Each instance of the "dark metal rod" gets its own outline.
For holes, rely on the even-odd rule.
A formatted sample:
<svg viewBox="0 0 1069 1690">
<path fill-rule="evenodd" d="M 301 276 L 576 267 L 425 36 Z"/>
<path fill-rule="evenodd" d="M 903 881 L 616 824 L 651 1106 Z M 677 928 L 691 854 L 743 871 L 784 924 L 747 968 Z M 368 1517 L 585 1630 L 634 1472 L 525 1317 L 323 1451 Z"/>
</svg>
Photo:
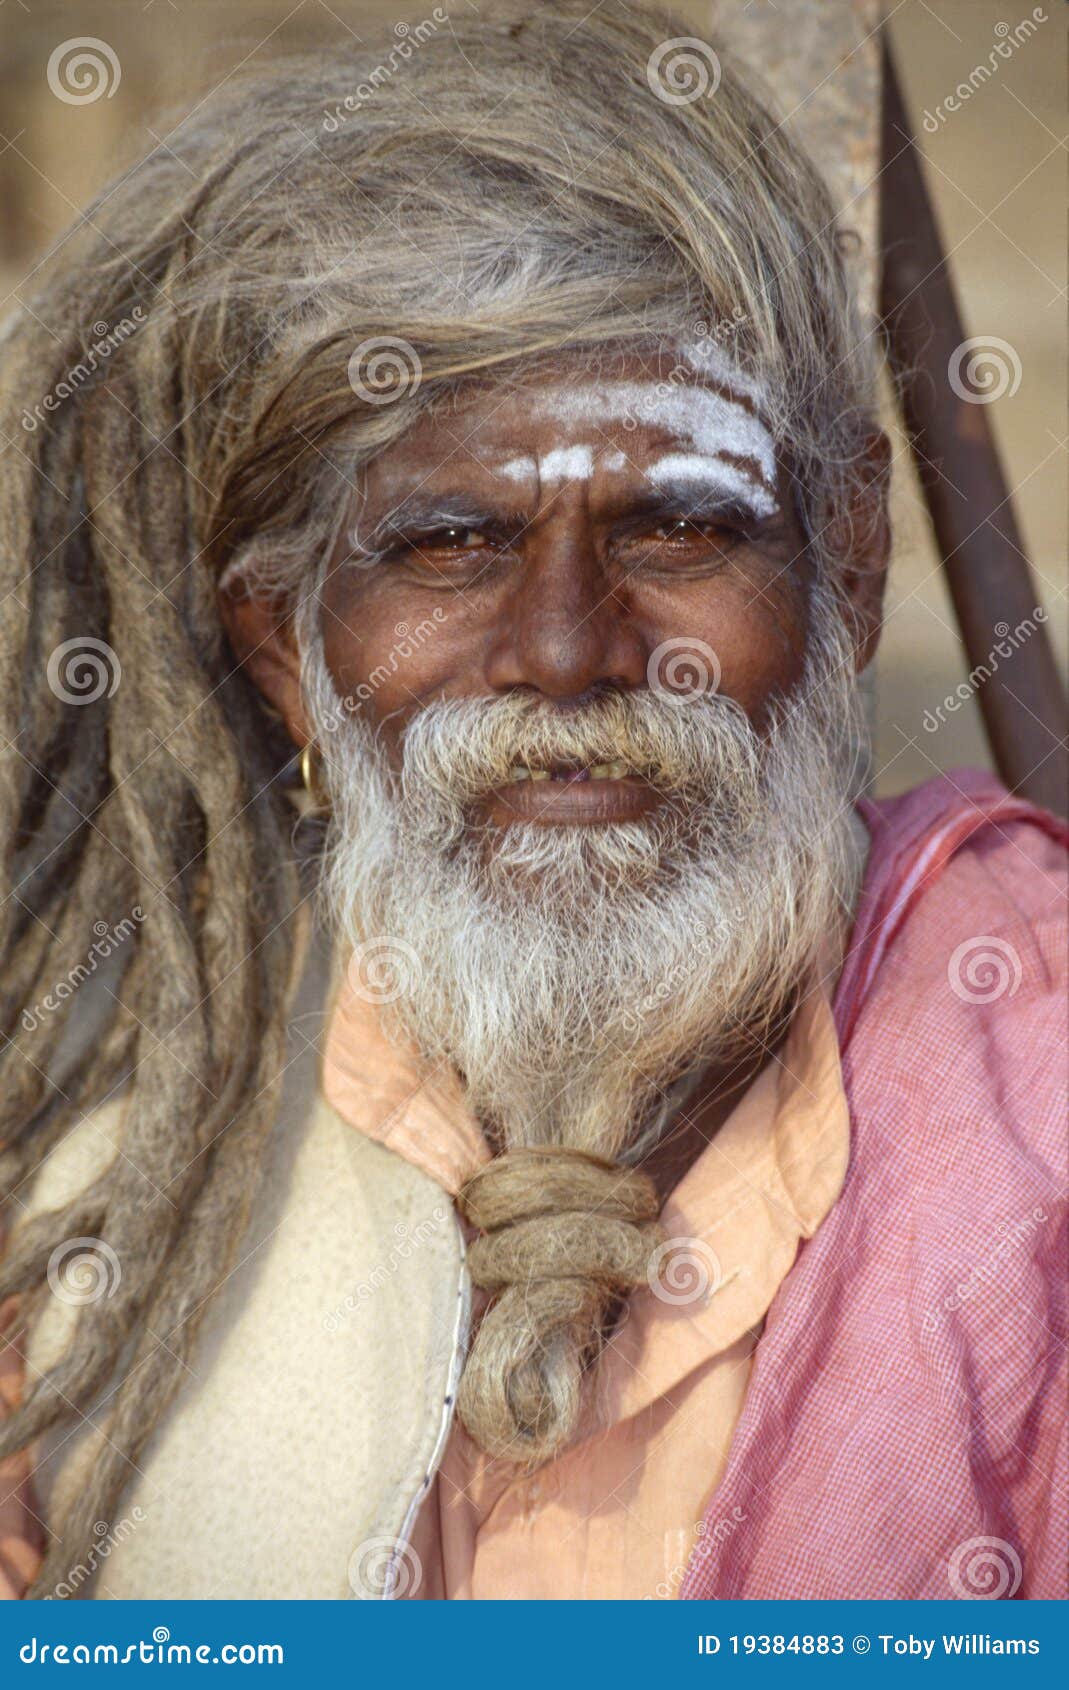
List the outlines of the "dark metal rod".
<svg viewBox="0 0 1069 1690">
<path fill-rule="evenodd" d="M 977 676 L 976 694 L 996 767 L 1009 788 L 1063 816 L 1069 811 L 1069 708 L 1045 625 L 1034 613 L 1040 604 L 985 405 L 956 392 L 949 375 L 952 362 L 960 363 L 966 337 L 898 80 L 886 30 L 882 39 L 883 78 L 882 169 L 880 184 L 880 314 L 887 353 L 971 672 Z"/>
</svg>

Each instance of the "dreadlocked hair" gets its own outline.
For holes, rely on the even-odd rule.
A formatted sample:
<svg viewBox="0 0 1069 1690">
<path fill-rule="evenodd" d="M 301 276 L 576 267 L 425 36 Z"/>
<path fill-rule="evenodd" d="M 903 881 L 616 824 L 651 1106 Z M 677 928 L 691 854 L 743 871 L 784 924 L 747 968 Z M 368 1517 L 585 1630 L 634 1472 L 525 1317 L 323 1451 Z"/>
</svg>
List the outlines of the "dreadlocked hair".
<svg viewBox="0 0 1069 1690">
<path fill-rule="evenodd" d="M 66 1342 L 0 1428 L 0 1459 L 94 1411 L 100 1453 L 52 1533 L 35 1593 L 48 1592 L 108 1519 L 152 1428 L 175 1393 L 206 1308 L 236 1257 L 276 1107 L 306 923 L 283 774 L 292 751 L 229 654 L 215 600 L 221 571 L 239 568 L 289 616 L 314 589 L 364 463 L 465 381 L 493 379 L 544 354 L 730 331 L 731 359 L 767 382 L 814 548 L 831 511 L 845 507 L 872 398 L 869 357 L 853 316 L 832 209 L 819 178 L 723 55 L 715 99 L 661 99 L 648 72 L 655 50 L 686 27 L 640 7 L 565 2 L 431 25 L 367 49 L 305 55 L 225 83 L 99 199 L 51 256 L 31 309 L 17 309 L 0 338 L 2 643 L 9 681 L 3 690 L 0 1194 L 15 1224 L 34 1172 L 66 1133 L 107 1100 L 123 1098 L 110 1166 L 72 1201 L 10 1228 L 0 1285 L 32 1332 L 48 1302 L 51 1270 L 65 1242 L 91 1240 L 121 1268 L 107 1294 L 79 1305 Z M 82 979 L 90 933 L 123 931 L 90 1047 L 64 1063 L 77 993 L 56 984 Z"/>
</svg>

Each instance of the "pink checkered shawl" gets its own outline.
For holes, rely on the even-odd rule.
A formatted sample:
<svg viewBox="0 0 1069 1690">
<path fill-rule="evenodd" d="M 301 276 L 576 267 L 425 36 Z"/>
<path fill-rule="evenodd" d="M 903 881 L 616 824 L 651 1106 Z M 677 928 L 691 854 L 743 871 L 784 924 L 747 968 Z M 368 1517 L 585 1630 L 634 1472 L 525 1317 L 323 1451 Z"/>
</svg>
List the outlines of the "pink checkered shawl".
<svg viewBox="0 0 1069 1690">
<path fill-rule="evenodd" d="M 967 1595 L 1053 1597 L 1064 1593 L 1066 1560 L 1065 1331 L 1066 956 L 1064 828 L 978 772 L 958 770 L 895 800 L 861 805 L 873 844 L 861 904 L 835 1003 L 852 1124 L 851 1160 L 841 1198 L 800 1256 L 770 1307 L 725 1475 L 710 1504 L 680 1595 L 685 1598 L 944 1598 Z"/>
</svg>

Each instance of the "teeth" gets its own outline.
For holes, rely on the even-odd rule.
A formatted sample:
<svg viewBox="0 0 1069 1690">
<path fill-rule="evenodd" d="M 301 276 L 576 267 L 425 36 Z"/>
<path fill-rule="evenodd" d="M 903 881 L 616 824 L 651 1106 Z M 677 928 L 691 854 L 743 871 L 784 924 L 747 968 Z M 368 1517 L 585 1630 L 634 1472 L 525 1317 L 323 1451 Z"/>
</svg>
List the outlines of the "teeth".
<svg viewBox="0 0 1069 1690">
<path fill-rule="evenodd" d="M 598 780 L 621 779 L 626 778 L 630 772 L 630 765 L 623 759 L 616 759 L 609 761 L 590 765 L 585 772 L 589 779 Z M 512 782 L 530 781 L 544 781 L 553 778 L 549 769 L 530 768 L 523 765 L 515 765 L 510 768 L 509 777 Z M 583 771 L 576 771 L 577 775 Z"/>
</svg>

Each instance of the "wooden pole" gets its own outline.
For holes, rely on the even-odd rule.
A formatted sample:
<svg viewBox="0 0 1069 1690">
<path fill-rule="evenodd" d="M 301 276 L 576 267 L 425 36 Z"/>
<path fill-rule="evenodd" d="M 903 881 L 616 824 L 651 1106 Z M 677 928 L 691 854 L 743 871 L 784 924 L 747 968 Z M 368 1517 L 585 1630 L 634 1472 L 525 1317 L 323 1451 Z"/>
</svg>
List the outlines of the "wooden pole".
<svg viewBox="0 0 1069 1690">
<path fill-rule="evenodd" d="M 956 391 L 949 372 L 962 366 L 965 333 L 885 31 L 882 43 L 883 78 L 882 165 L 880 188 L 880 314 L 887 352 L 946 576 L 993 758 L 1001 777 L 1011 789 L 1060 815 L 1069 814 L 1069 709 L 1042 615 L 1035 616 L 1039 601 L 985 405 Z"/>
</svg>

